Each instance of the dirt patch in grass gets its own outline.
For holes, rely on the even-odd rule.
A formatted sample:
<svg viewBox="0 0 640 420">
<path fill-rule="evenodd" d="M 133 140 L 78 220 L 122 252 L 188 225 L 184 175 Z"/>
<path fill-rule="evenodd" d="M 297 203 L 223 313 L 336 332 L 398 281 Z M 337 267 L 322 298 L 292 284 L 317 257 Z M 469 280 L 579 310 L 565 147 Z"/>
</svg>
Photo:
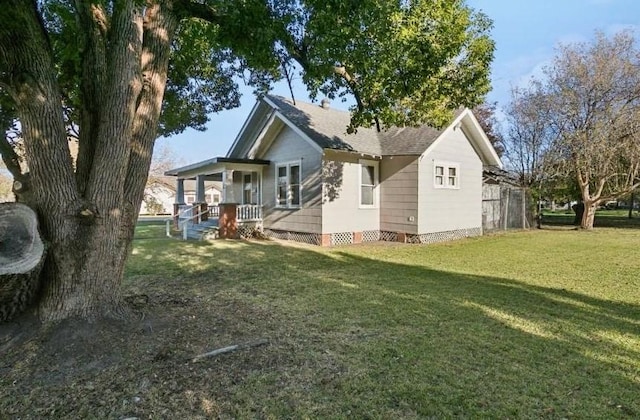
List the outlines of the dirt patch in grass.
<svg viewBox="0 0 640 420">
<path fill-rule="evenodd" d="M 27 316 L 10 323 L 0 324 L 0 413 L 10 418 L 169 418 L 195 418 L 261 416 L 262 407 L 253 403 L 251 382 L 262 383 L 270 377 L 276 379 L 296 376 L 298 385 L 312 380 L 311 372 L 339 370 L 326 354 L 314 359 L 302 358 L 297 350 L 305 339 L 296 331 L 289 331 L 270 314 L 255 306 L 250 306 L 222 292 L 208 298 L 150 291 L 144 294 L 130 294 L 126 299 L 141 316 L 127 323 L 104 321 L 90 323 L 74 320 L 43 327 L 32 317 Z M 260 339 L 268 339 L 267 344 L 193 362 L 194 356 L 229 345 L 250 343 Z M 287 393 L 273 398 L 291 398 L 296 393 Z M 287 404 L 296 405 L 293 397 Z M 324 366 L 312 366 L 315 362 Z"/>
</svg>

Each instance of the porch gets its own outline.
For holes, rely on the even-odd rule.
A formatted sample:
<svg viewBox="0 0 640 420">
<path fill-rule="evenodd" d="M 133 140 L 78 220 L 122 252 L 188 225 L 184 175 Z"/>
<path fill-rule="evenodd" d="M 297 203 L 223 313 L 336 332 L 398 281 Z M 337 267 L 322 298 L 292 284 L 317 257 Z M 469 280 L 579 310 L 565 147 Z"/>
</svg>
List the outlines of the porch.
<svg viewBox="0 0 640 420">
<path fill-rule="evenodd" d="M 269 161 L 252 159 L 236 159 L 219 157 L 167 171 L 165 175 L 176 177 L 176 194 L 173 211 L 174 228 L 181 230 L 186 238 L 189 229 L 193 230 L 204 227 L 215 230 L 220 237 L 237 237 L 240 230 L 247 228 L 261 228 L 262 216 L 262 190 L 263 168 L 269 165 Z M 195 199 L 190 203 L 185 202 L 185 192 L 184 188 L 185 180 L 195 180 Z M 211 199 L 213 195 L 204 193 L 212 189 L 218 189 L 221 193 L 221 201 L 215 202 Z"/>
</svg>

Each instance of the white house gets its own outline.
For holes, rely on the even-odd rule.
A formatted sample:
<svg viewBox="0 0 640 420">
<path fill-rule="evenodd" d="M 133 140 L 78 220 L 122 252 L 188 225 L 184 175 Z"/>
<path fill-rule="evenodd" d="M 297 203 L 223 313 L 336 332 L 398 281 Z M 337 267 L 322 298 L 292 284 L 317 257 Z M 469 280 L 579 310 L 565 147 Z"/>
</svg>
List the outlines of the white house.
<svg viewBox="0 0 640 420">
<path fill-rule="evenodd" d="M 345 132 L 351 116 L 347 112 L 331 108 L 325 103 L 321 106 L 289 100 L 278 96 L 267 96 L 257 102 L 225 157 L 211 159 L 169 171 L 165 174 L 177 177 L 178 203 L 183 204 L 185 180 L 196 179 L 196 191 L 207 179 L 222 182 L 222 203 L 238 203 L 240 209 L 251 205 L 251 219 L 259 219 L 265 235 L 323 245 L 328 245 L 383 240 L 425 243 L 482 234 L 482 196 L 483 166 L 501 167 L 500 160 L 472 112 L 466 108 L 458 112 L 449 126 L 439 131 L 427 126 L 416 128 L 393 128 L 378 133 L 374 128 L 360 128 L 353 135 Z"/>
<path fill-rule="evenodd" d="M 159 177 L 157 176 L 152 178 L 145 188 L 143 200 L 141 204 L 140 214 L 171 214 L 173 210 L 176 199 L 176 183 L 174 177 L 165 176 Z M 204 200 L 209 206 L 214 206 L 220 203 L 222 195 L 222 187 L 220 182 L 211 181 L 205 183 Z M 186 204 L 192 204 L 196 202 L 196 183 L 192 180 L 187 180 L 184 184 L 183 199 Z"/>
</svg>

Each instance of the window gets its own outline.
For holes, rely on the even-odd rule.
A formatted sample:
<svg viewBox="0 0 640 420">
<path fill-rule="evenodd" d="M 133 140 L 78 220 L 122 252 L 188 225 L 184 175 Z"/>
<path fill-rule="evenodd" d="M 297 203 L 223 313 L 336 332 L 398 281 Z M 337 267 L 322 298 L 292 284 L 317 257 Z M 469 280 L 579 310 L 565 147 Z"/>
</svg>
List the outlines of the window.
<svg viewBox="0 0 640 420">
<path fill-rule="evenodd" d="M 213 196 L 213 204 L 218 204 L 220 201 L 220 194 L 216 193 L 214 193 Z"/>
<path fill-rule="evenodd" d="M 438 186 L 444 186 L 444 167 L 442 166 L 436 165 L 435 168 L 435 185 Z"/>
<path fill-rule="evenodd" d="M 368 161 L 360 161 L 360 199 L 359 203 L 361 207 L 372 207 L 376 205 L 376 188 L 378 183 L 377 178 L 378 178 L 377 173 L 378 167 L 376 162 Z"/>
<path fill-rule="evenodd" d="M 455 167 L 449 167 L 448 170 L 448 186 L 452 187 L 456 187 L 457 185 L 457 168 Z"/>
<path fill-rule="evenodd" d="M 434 164 L 434 185 L 436 188 L 440 188 L 459 189 L 459 163 L 441 162 L 436 161 Z"/>
<path fill-rule="evenodd" d="M 243 204 L 248 204 L 252 203 L 252 190 L 253 186 L 252 179 L 252 175 L 249 173 L 243 175 Z"/>
<path fill-rule="evenodd" d="M 299 161 L 294 163 L 290 163 L 277 165 L 276 170 L 276 203 L 277 207 L 293 208 L 300 207 L 301 203 L 301 169 Z"/>
</svg>

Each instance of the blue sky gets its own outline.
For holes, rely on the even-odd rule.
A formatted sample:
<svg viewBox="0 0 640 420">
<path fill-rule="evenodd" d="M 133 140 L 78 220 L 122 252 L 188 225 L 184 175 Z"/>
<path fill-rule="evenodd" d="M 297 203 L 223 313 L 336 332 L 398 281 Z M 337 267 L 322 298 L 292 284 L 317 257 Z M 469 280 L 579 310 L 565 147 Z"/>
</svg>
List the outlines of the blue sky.
<svg viewBox="0 0 640 420">
<path fill-rule="evenodd" d="M 640 1 L 636 0 L 466 0 L 471 7 L 484 12 L 494 21 L 493 38 L 496 43 L 495 57 L 492 66 L 492 90 L 488 96 L 489 101 L 497 101 L 499 106 L 508 103 L 511 87 L 524 84 L 533 76 L 539 75 L 542 67 L 552 60 L 557 44 L 589 41 L 597 29 L 610 35 L 624 28 L 640 29 Z M 190 130 L 170 138 L 158 140 L 157 147 L 167 147 L 172 150 L 181 165 L 219 156 L 224 156 L 249 113 L 255 102 L 251 89 L 243 89 L 242 107 L 213 115 L 205 132 Z M 290 96 L 284 83 L 274 87 L 273 93 L 285 96 Z M 296 89 L 296 99 L 307 100 L 304 88 L 300 82 Z M 331 106 L 341 107 L 336 102 Z"/>
</svg>

